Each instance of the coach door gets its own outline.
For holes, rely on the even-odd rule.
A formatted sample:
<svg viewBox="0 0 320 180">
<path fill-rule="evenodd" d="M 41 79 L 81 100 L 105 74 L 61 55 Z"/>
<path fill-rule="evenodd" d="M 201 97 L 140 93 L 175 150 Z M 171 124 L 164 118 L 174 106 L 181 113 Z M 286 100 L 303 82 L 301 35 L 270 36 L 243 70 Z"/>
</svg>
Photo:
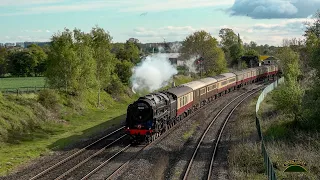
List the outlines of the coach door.
<svg viewBox="0 0 320 180">
<path fill-rule="evenodd" d="M 200 89 L 200 100 L 202 101 L 206 99 L 206 87 L 204 87 Z"/>
</svg>

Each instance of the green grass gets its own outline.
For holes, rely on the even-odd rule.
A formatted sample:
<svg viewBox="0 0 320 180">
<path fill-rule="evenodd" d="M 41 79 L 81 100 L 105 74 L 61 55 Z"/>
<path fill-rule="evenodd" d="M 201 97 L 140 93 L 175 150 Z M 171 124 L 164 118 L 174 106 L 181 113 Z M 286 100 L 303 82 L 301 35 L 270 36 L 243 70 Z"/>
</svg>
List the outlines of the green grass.
<svg viewBox="0 0 320 180">
<path fill-rule="evenodd" d="M 267 150 L 275 169 L 277 178 L 280 179 L 290 180 L 301 179 L 319 179 L 320 175 L 320 167 L 319 148 L 320 150 L 319 132 L 304 131 L 297 126 L 297 124 L 291 116 L 275 108 L 275 103 L 272 99 L 273 94 L 271 92 L 262 103 L 261 107 L 259 114 L 262 114 L 262 119 L 261 124 Z M 307 172 L 303 173 L 289 173 L 283 172 L 286 167 L 282 165 L 291 159 L 297 159 L 301 161 L 306 162 L 307 166 L 305 166 Z"/>
<path fill-rule="evenodd" d="M 72 111 L 73 107 L 64 107 L 58 115 L 64 118 L 61 122 L 61 118 L 51 117 L 44 107 L 40 106 L 32 96 L 22 96 L 15 100 L 16 96 L 0 96 L 0 175 L 6 175 L 17 167 L 34 159 L 42 155 L 46 155 L 55 150 L 59 150 L 92 136 L 98 132 L 103 132 L 107 128 L 119 123 L 125 116 L 127 106 L 134 98 L 125 97 L 119 102 L 114 101 L 107 93 L 102 94 L 102 105 L 101 109 L 94 109 L 83 111 Z M 94 93 L 87 93 L 88 97 L 93 97 Z M 89 106 L 90 102 L 83 102 L 84 106 Z M 78 104 L 82 103 L 79 100 Z"/>
<path fill-rule="evenodd" d="M 14 89 L 24 87 L 44 87 L 45 83 L 45 78 L 43 77 L 21 77 L 19 78 L 0 78 L 0 89 L 8 88 L 12 88 Z"/>
<path fill-rule="evenodd" d="M 5 175 L 20 166 L 42 155 L 50 154 L 53 151 L 63 149 L 82 140 L 92 136 L 98 132 L 100 132 L 124 119 L 128 104 L 137 99 L 139 95 L 134 95 L 133 97 L 123 96 L 118 97 L 116 102 L 108 93 L 101 93 L 101 107 L 97 108 L 97 90 L 89 90 L 79 97 L 74 97 L 63 94 L 58 94 L 53 90 L 48 90 L 37 94 L 26 94 L 18 96 L 14 95 L 0 95 L 0 175 Z M 1 88 L 15 88 L 23 86 L 30 86 L 30 83 L 24 84 L 28 81 L 41 84 L 44 83 L 44 78 L 4 78 L 0 80 Z M 179 83 L 189 81 L 192 79 L 182 76 L 178 78 Z M 42 101 L 38 100 L 40 96 L 45 97 Z"/>
<path fill-rule="evenodd" d="M 186 131 L 183 135 L 183 139 L 187 140 L 188 139 L 194 134 L 195 130 L 199 124 L 198 122 L 194 122 L 192 125 L 192 126 L 189 131 Z"/>
</svg>

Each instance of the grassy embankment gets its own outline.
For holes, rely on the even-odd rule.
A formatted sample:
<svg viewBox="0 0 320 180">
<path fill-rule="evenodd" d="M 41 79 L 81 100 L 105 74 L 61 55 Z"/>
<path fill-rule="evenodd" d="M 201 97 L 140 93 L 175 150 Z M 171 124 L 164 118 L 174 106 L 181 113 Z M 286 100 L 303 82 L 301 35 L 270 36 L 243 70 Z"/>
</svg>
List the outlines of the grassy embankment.
<svg viewBox="0 0 320 180">
<path fill-rule="evenodd" d="M 265 137 L 267 150 L 270 155 L 272 161 L 276 171 L 277 178 L 280 179 L 290 180 L 301 179 L 320 179 L 320 141 L 318 132 L 312 132 L 307 129 L 299 128 L 294 120 L 275 108 L 274 101 L 272 98 L 273 94 L 271 92 L 262 104 L 259 112 L 264 120 L 261 125 Z M 283 165 L 288 161 L 293 160 L 296 159 L 304 162 L 308 165 L 304 166 L 307 172 L 303 173 L 297 173 L 283 172 L 287 168 Z"/>
<path fill-rule="evenodd" d="M 320 146 L 319 133 L 305 131 L 297 129 L 293 129 L 293 120 L 288 117 L 275 108 L 272 98 L 272 93 L 270 93 L 262 103 L 260 109 L 262 131 L 266 144 L 267 150 L 270 156 L 276 171 L 276 175 L 278 179 L 294 180 L 297 179 L 320 179 L 320 153 L 319 155 Z M 257 140 L 257 134 L 255 122 L 255 108 L 257 97 L 245 107 L 241 107 L 238 111 L 239 115 L 233 129 L 234 129 L 232 139 L 238 143 L 232 145 L 228 158 L 231 175 L 231 179 L 266 179 L 265 170 L 261 153 L 261 144 Z M 293 173 L 283 172 L 285 169 L 284 163 L 292 159 L 297 159 L 307 163 L 306 170 L 309 172 L 303 173 Z"/>
<path fill-rule="evenodd" d="M 5 175 L 20 165 L 25 163 L 42 155 L 49 154 L 53 151 L 61 149 L 78 141 L 94 135 L 98 132 L 103 130 L 112 125 L 123 120 L 128 104 L 137 99 L 139 95 L 134 95 L 130 97 L 126 95 L 122 95 L 116 100 L 106 93 L 103 93 L 101 97 L 101 108 L 96 108 L 97 92 L 86 92 L 82 97 L 73 97 L 50 90 L 46 90 L 38 94 L 10 95 L 4 95 L 0 93 L 0 175 Z M 180 76 L 176 80 L 176 84 L 184 83 L 192 80 L 191 78 Z M 16 88 L 14 81 L 11 81 Z"/>
</svg>

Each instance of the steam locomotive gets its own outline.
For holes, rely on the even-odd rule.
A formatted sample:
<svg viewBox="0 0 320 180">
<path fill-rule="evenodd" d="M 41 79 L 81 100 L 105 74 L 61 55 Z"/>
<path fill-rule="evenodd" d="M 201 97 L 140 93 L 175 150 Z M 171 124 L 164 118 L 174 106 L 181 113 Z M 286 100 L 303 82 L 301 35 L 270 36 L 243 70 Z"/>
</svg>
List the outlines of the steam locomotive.
<svg viewBox="0 0 320 180">
<path fill-rule="evenodd" d="M 150 142 L 154 140 L 178 122 L 208 103 L 214 100 L 218 97 L 231 91 L 249 84 L 266 79 L 275 78 L 279 72 L 277 65 L 264 65 L 259 67 L 251 68 L 231 73 L 224 73 L 213 77 L 209 77 L 183 84 L 179 86 L 168 89 L 169 90 L 149 94 L 143 97 L 141 97 L 136 101 L 128 106 L 126 121 L 126 133 L 130 135 L 133 141 L 138 142 L 145 141 Z"/>
</svg>

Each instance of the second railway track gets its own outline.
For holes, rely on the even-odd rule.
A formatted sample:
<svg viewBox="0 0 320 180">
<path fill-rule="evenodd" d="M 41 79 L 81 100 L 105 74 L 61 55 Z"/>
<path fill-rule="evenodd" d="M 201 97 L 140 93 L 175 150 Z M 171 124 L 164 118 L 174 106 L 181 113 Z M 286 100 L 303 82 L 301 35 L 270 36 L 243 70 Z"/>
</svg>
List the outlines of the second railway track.
<svg viewBox="0 0 320 180">
<path fill-rule="evenodd" d="M 188 163 L 182 178 L 183 180 L 192 179 L 207 179 L 207 180 L 211 179 L 213 165 L 222 133 L 227 123 L 235 109 L 245 100 L 249 97 L 261 90 L 261 86 L 260 88 L 249 91 L 238 96 L 238 97 L 231 101 L 226 105 L 213 117 L 211 122 L 201 136 Z"/>
</svg>

